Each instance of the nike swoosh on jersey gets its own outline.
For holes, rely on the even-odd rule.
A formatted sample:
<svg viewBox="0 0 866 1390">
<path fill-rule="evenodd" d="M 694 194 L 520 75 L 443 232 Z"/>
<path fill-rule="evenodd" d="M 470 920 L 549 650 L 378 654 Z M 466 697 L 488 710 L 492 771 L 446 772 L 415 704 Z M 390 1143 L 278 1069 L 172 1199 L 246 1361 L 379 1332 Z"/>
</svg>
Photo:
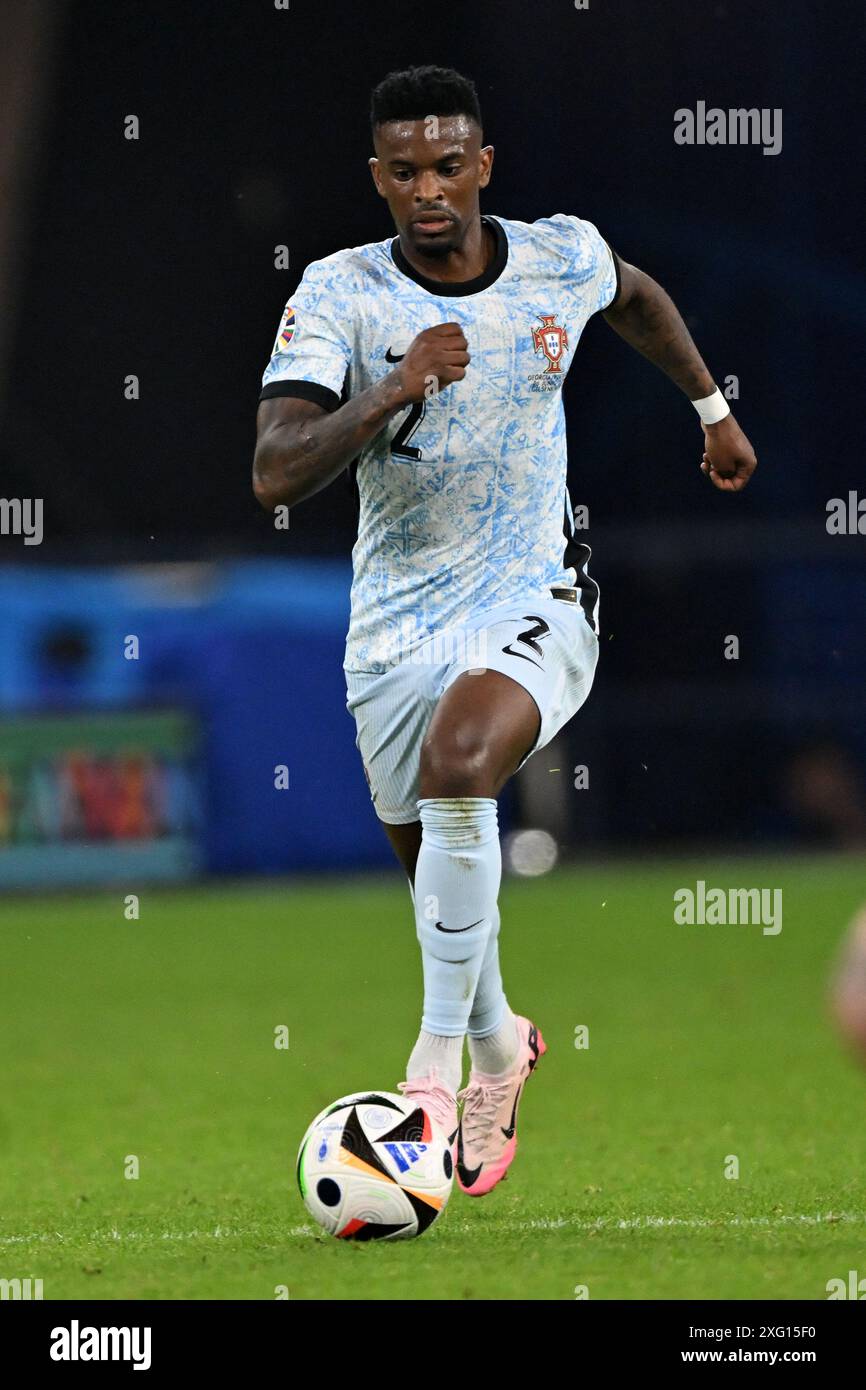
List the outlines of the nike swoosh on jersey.
<svg viewBox="0 0 866 1390">
<path fill-rule="evenodd" d="M 397 354 L 393 354 L 390 346 L 386 351 L 385 356 L 385 360 L 390 363 L 395 363 L 401 361 L 405 355 L 405 353 Z"/>
</svg>

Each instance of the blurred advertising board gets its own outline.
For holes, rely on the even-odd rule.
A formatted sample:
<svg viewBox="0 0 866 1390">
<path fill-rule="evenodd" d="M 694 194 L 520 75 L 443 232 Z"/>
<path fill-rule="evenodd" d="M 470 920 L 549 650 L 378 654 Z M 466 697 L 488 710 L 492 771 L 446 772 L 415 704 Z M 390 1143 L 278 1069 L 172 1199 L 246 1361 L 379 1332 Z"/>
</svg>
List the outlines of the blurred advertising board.
<svg viewBox="0 0 866 1390">
<path fill-rule="evenodd" d="M 121 882 L 133 889 L 137 881 L 182 880 L 200 871 L 201 805 L 197 721 L 183 710 L 133 711 L 101 711 L 0 717 L 0 889 L 67 886 Z"/>
</svg>

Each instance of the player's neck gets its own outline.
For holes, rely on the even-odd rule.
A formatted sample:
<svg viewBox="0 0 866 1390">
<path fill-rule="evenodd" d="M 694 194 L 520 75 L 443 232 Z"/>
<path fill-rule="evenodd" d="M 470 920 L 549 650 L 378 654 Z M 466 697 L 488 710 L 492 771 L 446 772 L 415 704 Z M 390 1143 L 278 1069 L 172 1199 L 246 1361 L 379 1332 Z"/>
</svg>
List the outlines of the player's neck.
<svg viewBox="0 0 866 1390">
<path fill-rule="evenodd" d="M 469 225 L 463 245 L 452 251 L 445 258 L 426 257 L 413 250 L 408 250 L 401 236 L 400 247 L 405 259 L 413 269 L 426 278 L 447 283 L 459 283 L 473 280 L 483 275 L 495 255 L 496 243 L 494 233 L 480 221 L 480 217 Z"/>
</svg>

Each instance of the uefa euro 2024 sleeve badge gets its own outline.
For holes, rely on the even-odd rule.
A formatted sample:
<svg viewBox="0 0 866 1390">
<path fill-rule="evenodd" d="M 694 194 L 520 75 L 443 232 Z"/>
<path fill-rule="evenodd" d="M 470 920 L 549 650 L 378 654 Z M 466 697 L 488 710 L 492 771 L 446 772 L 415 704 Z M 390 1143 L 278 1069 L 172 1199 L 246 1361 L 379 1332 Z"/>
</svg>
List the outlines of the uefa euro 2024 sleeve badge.
<svg viewBox="0 0 866 1390">
<path fill-rule="evenodd" d="M 295 332 L 296 322 L 295 311 L 292 305 L 287 305 L 283 321 L 279 335 L 279 346 L 281 350 L 287 349 L 291 342 Z"/>
</svg>

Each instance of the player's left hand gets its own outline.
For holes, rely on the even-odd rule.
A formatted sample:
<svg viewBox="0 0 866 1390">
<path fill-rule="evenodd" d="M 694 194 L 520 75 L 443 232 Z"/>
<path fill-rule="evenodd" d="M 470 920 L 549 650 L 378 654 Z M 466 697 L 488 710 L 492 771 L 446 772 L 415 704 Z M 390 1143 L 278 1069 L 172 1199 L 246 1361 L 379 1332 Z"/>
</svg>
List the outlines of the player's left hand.
<svg viewBox="0 0 866 1390">
<path fill-rule="evenodd" d="M 746 486 L 757 465 L 754 449 L 731 413 L 715 424 L 702 426 L 705 438 L 705 446 L 701 469 L 710 479 L 714 486 L 724 491 L 740 491 Z"/>
</svg>

